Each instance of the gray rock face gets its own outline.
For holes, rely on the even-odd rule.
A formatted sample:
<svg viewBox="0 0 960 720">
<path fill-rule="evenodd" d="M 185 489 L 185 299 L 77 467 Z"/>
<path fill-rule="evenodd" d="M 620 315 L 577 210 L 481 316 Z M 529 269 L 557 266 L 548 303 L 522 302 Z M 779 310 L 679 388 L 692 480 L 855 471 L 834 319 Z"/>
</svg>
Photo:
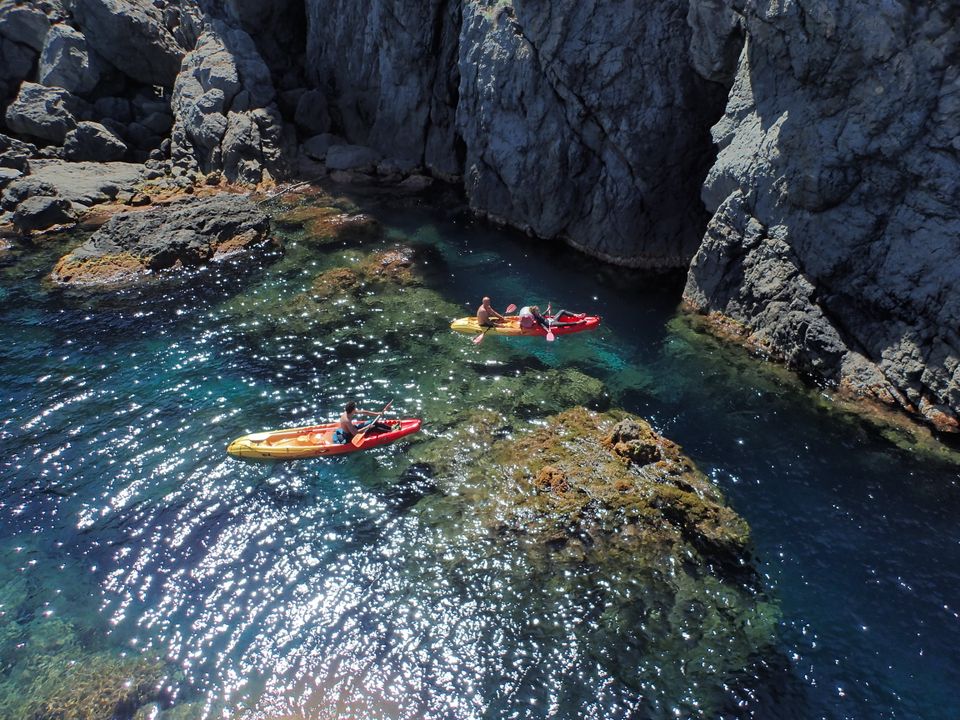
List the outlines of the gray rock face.
<svg viewBox="0 0 960 720">
<path fill-rule="evenodd" d="M 330 170 L 353 170 L 369 172 L 374 170 L 377 163 L 381 157 L 379 153 L 367 147 L 351 145 L 334 145 L 328 148 L 326 155 L 326 167 Z"/>
<path fill-rule="evenodd" d="M 808 369 L 853 393 L 875 397 L 923 415 L 940 428 L 955 430 L 960 404 L 960 296 L 955 290 L 960 273 L 960 71 L 955 60 L 960 38 L 955 9 L 888 4 L 879 9 L 836 2 L 813 4 L 795 1 L 774 6 L 748 5 L 743 18 L 748 39 L 739 59 L 725 115 L 712 131 L 720 153 L 704 184 L 703 199 L 713 214 L 705 239 L 691 266 L 684 297 L 700 311 L 718 311 L 745 324 L 755 337 L 795 365 Z M 723 29 L 706 46 L 722 47 Z"/>
<path fill-rule="evenodd" d="M 78 123 L 76 127 L 67 134 L 64 144 L 64 152 L 66 159 L 77 161 L 89 161 L 108 162 L 121 159 L 127 151 L 127 146 L 114 134 L 101 124 L 83 121 Z"/>
<path fill-rule="evenodd" d="M 13 224 L 22 232 L 29 232 L 47 229 L 56 225 L 61 225 L 75 222 L 76 218 L 72 211 L 70 202 L 60 197 L 40 196 L 34 196 L 26 199 L 18 205 L 13 214 Z"/>
<path fill-rule="evenodd" d="M 331 0 L 308 0 L 308 60 L 315 85 L 325 89 L 334 127 L 343 129 L 347 140 L 429 168 L 437 175 L 462 178 L 472 208 L 495 219 L 546 238 L 560 237 L 594 255 L 625 264 L 653 267 L 685 267 L 700 241 L 696 219 L 706 220 L 692 177 L 704 176 L 712 154 L 707 126 L 722 113 L 725 89 L 698 76 L 687 58 L 691 35 L 685 5 L 568 0 L 546 4 L 524 0 L 505 2 L 371 2 L 360 4 Z"/>
<path fill-rule="evenodd" d="M 51 27 L 46 37 L 39 61 L 38 72 L 38 79 L 41 84 L 52 87 L 60 87 L 72 93 L 82 95 L 91 91 L 97 85 L 100 75 L 99 64 L 89 50 L 84 36 L 76 30 L 66 25 L 58 24 Z"/>
<path fill-rule="evenodd" d="M 51 276 L 56 282 L 89 285 L 108 285 L 128 281 L 145 272 L 195 266 L 255 247 L 262 246 L 269 233 L 269 219 L 249 198 L 239 195 L 224 194 L 208 198 L 184 200 L 165 207 L 156 207 L 145 211 L 122 213 L 114 216 L 88 240 L 59 261 Z"/>
<path fill-rule="evenodd" d="M 591 254 L 624 264 L 652 267 L 685 266 L 699 243 L 696 218 L 702 211 L 688 179 L 704 174 L 711 151 L 704 121 L 723 106 L 723 90 L 696 77 L 686 57 L 690 38 L 683 6 L 670 3 L 615 4 L 574 0 L 545 4 L 518 0 L 510 6 L 465 5 L 460 54 L 460 98 L 456 122 L 466 145 L 465 187 L 472 206 L 493 217 L 543 237 L 562 237 Z"/>
<path fill-rule="evenodd" d="M 45 36 L 50 26 L 50 22 L 46 14 L 31 4 L 17 5 L 10 0 L 5 0 L 0 6 L 0 34 L 9 40 L 26 45 L 39 52 L 43 48 Z"/>
<path fill-rule="evenodd" d="M 325 97 L 320 90 L 310 90 L 300 95 L 296 107 L 294 120 L 299 129 L 308 136 L 312 136 L 325 133 L 330 129 L 330 118 Z"/>
<path fill-rule="evenodd" d="M 100 163 L 92 162 L 67 162 L 59 160 L 33 160 L 31 164 L 31 175 L 14 182 L 7 188 L 8 192 L 15 186 L 25 182 L 38 183 L 44 187 L 50 188 L 49 194 L 58 195 L 77 205 L 89 206 L 105 202 L 115 198 L 121 190 L 130 190 L 139 180 L 144 167 L 135 163 L 115 162 Z"/>
<path fill-rule="evenodd" d="M 166 25 L 162 14 L 149 0 L 73 0 L 73 16 L 80 26 L 89 46 L 124 74 L 142 83 L 172 87 L 180 67 L 184 52 Z"/>
<path fill-rule="evenodd" d="M 62 88 L 50 88 L 34 83 L 24 82 L 17 97 L 6 109 L 6 121 L 9 128 L 14 132 L 61 144 L 64 140 L 67 133 L 77 125 L 75 114 L 80 111 L 81 101 Z"/>
<path fill-rule="evenodd" d="M 328 98 L 330 117 L 349 142 L 368 146 L 386 154 L 402 154 L 418 164 L 424 163 L 444 175 L 459 176 L 463 168 L 456 155 L 454 121 L 457 98 L 457 51 L 460 28 L 460 3 L 437 0 L 375 0 L 359 3 L 343 0 L 306 0 L 307 24 L 307 65 L 314 87 L 329 89 Z"/>
<path fill-rule="evenodd" d="M 261 181 L 264 169 L 275 177 L 284 175 L 291 139 L 284 129 L 269 71 L 248 34 L 216 20 L 199 38 L 196 47 L 185 59 L 184 68 L 175 85 L 172 103 L 175 120 L 172 135 L 172 157 L 177 161 L 197 164 L 202 171 L 222 170 L 227 179 L 255 183 Z"/>
</svg>

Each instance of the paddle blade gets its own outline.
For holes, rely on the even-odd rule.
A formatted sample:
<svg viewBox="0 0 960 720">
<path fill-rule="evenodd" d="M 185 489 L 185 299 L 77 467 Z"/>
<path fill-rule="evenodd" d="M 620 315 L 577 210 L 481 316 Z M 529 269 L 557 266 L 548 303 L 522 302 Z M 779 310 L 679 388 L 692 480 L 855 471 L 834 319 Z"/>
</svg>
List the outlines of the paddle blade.
<svg viewBox="0 0 960 720">
<path fill-rule="evenodd" d="M 486 333 L 486 331 L 484 331 L 479 334 L 472 340 L 473 344 L 480 344 L 483 340 Z"/>
<path fill-rule="evenodd" d="M 351 440 L 351 444 L 355 447 L 359 448 L 362 442 L 365 432 L 366 431 L 355 434 Z"/>
<path fill-rule="evenodd" d="M 504 312 L 508 314 L 513 312 L 517 309 L 516 305 L 511 303 L 510 306 L 509 304 Z"/>
<path fill-rule="evenodd" d="M 552 328 L 549 328 L 546 335 L 546 340 L 549 342 L 553 342 L 555 339 L 555 335 L 553 332 Z"/>
</svg>

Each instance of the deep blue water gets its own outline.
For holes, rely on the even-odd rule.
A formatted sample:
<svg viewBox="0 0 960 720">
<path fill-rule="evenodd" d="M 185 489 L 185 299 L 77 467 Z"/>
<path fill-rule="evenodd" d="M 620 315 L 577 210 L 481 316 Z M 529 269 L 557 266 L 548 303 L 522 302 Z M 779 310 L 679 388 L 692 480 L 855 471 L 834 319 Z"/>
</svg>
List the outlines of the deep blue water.
<svg viewBox="0 0 960 720">
<path fill-rule="evenodd" d="M 58 617 L 78 628 L 82 648 L 161 655 L 171 663 L 164 702 L 196 703 L 200 714 L 252 717 L 667 717 L 695 715 L 697 688 L 638 688 L 598 659 L 619 645 L 616 633 L 579 635 L 590 604 L 574 594 L 546 595 L 543 576 L 525 578 L 521 559 L 485 540 L 463 540 L 456 528 L 401 495 L 410 470 L 404 443 L 347 458 L 269 465 L 238 462 L 223 453 L 229 439 L 246 432 L 332 418 L 348 396 L 373 407 L 392 397 L 401 415 L 434 416 L 460 403 L 459 382 L 477 382 L 476 367 L 574 368 L 603 381 L 613 404 L 639 414 L 684 448 L 752 527 L 763 594 L 780 605 L 777 650 L 765 661 L 721 682 L 723 716 L 769 718 L 955 718 L 960 711 L 954 692 L 960 685 L 960 490 L 957 466 L 919 449 L 904 447 L 779 369 L 692 331 L 677 318 L 678 284 L 616 269 L 471 223 L 453 211 L 370 206 L 390 231 L 386 243 L 414 242 L 434 248 L 429 287 L 447 304 L 440 308 L 384 307 L 390 329 L 345 314 L 343 336 L 306 336 L 276 319 L 278 306 L 305 289 L 320 270 L 357 260 L 366 248 L 313 245 L 303 233 L 289 233 L 286 257 L 222 264 L 177 280 L 104 295 L 50 289 L 41 279 L 70 240 L 22 250 L 0 270 L 0 469 L 0 578 L 4 613 L 15 606 L 21 626 Z M 480 346 L 442 329 L 452 311 L 469 314 L 484 293 L 498 306 L 539 302 L 602 314 L 601 330 L 557 341 L 487 339 Z M 257 318 L 274 314 L 268 334 Z M 624 665 L 650 660 L 626 655 Z"/>
</svg>

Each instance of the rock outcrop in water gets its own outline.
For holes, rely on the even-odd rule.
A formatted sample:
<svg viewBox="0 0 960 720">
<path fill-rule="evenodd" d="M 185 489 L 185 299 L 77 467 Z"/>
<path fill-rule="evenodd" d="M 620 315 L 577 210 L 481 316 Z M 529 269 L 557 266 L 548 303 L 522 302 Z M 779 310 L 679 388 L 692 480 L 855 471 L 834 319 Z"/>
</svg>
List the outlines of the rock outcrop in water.
<svg viewBox="0 0 960 720">
<path fill-rule="evenodd" d="M 475 212 L 545 238 L 561 238 L 591 254 L 633 266 L 690 268 L 685 297 L 690 308 L 732 321 L 751 342 L 851 394 L 871 397 L 921 415 L 943 430 L 958 430 L 960 347 L 957 300 L 960 151 L 957 7 L 897 2 L 876 9 L 834 2 L 713 0 L 629 5 L 597 1 L 540 4 L 524 0 L 413 1 L 285 0 L 279 3 L 80 0 L 66 7 L 56 3 L 0 4 L 0 94 L 7 130 L 37 145 L 31 152 L 0 151 L 0 183 L 28 174 L 30 157 L 146 161 L 149 173 L 185 187 L 215 176 L 251 184 L 294 174 L 346 182 L 387 181 L 417 192 L 435 177 L 461 182 Z M 19 215 L 44 217 L 28 206 Z"/>
<path fill-rule="evenodd" d="M 81 286 L 110 286 L 131 281 L 146 273 L 195 266 L 225 258 L 236 253 L 263 246 L 269 233 L 269 219 L 250 199 L 239 195 L 223 194 L 210 198 L 185 200 L 143 211 L 131 211 L 115 215 L 88 240 L 65 256 L 58 262 L 51 275 L 53 282 Z"/>
</svg>

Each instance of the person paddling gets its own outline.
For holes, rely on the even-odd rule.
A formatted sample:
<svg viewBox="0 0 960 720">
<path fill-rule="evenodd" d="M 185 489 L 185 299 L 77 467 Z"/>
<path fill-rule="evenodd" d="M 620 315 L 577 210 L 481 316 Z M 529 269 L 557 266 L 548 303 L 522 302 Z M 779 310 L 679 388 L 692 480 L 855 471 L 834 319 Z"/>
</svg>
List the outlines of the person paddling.
<svg viewBox="0 0 960 720">
<path fill-rule="evenodd" d="M 340 416 L 339 427 L 335 430 L 333 439 L 335 444 L 342 444 L 350 441 L 356 433 L 362 430 L 369 425 L 372 420 L 365 423 L 353 421 L 354 415 L 363 415 L 376 417 L 382 413 L 368 411 L 357 408 L 355 402 L 351 401 L 346 404 L 344 411 Z M 390 425 L 380 422 L 376 422 L 373 426 L 372 430 L 379 431 L 388 431 L 392 429 Z"/>
<path fill-rule="evenodd" d="M 483 297 L 481 306 L 477 309 L 477 322 L 480 327 L 494 327 L 500 322 L 505 321 L 505 317 L 492 308 L 490 297 Z"/>
</svg>

